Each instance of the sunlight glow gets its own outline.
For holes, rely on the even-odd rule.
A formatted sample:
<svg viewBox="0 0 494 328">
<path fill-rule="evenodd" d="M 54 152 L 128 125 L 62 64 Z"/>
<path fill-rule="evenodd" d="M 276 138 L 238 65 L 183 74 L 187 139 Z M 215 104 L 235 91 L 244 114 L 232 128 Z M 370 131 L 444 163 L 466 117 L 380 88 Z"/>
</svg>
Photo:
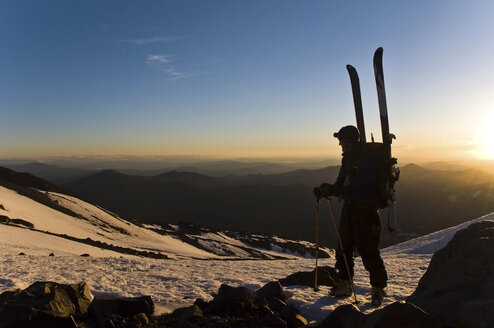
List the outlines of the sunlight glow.
<svg viewBox="0 0 494 328">
<path fill-rule="evenodd" d="M 485 159 L 494 159 L 494 115 L 491 118 L 485 121 L 479 135 L 478 141 L 480 146 L 479 152 L 478 154 L 480 158 Z"/>
</svg>

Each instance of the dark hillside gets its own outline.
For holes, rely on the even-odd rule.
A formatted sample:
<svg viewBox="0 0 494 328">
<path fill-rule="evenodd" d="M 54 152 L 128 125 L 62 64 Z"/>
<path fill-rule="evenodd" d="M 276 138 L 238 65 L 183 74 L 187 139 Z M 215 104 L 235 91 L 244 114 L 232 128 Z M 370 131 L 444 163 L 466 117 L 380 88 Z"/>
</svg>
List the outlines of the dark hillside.
<svg viewBox="0 0 494 328">
<path fill-rule="evenodd" d="M 316 170 L 297 170 L 285 173 L 236 176 L 212 177 L 196 173 L 171 171 L 154 177 L 130 176 L 113 171 L 104 171 L 96 175 L 65 185 L 79 196 L 91 202 L 102 206 L 127 218 L 145 222 L 172 223 L 186 221 L 215 228 L 275 234 L 293 239 L 314 240 L 315 204 L 311 189 L 322 182 L 334 182 L 339 168 L 335 166 Z M 494 190 L 491 186 L 492 176 L 477 170 L 444 171 L 427 169 L 410 163 L 403 167 L 400 180 L 396 185 L 398 202 L 396 211 L 403 234 L 388 234 L 383 230 L 382 244 L 387 245 L 463 222 L 494 211 Z M 324 202 L 321 206 L 321 240 L 330 246 L 334 246 L 334 229 L 331 223 L 327 206 Z M 338 217 L 341 205 L 336 198 L 332 199 Z M 381 210 L 381 216 L 385 224 L 387 210 Z"/>
</svg>

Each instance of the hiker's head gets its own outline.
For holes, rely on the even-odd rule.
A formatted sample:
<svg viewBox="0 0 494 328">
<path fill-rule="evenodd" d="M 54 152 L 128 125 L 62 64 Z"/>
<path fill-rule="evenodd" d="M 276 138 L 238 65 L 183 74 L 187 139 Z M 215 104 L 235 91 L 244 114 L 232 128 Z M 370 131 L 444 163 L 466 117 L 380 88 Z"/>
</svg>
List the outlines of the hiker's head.
<svg viewBox="0 0 494 328">
<path fill-rule="evenodd" d="M 333 136 L 339 140 L 339 144 L 342 148 L 342 151 L 345 152 L 351 150 L 353 144 L 358 143 L 359 141 L 360 136 L 359 131 L 355 126 L 349 125 L 341 128 L 338 132 L 333 134 Z"/>
</svg>

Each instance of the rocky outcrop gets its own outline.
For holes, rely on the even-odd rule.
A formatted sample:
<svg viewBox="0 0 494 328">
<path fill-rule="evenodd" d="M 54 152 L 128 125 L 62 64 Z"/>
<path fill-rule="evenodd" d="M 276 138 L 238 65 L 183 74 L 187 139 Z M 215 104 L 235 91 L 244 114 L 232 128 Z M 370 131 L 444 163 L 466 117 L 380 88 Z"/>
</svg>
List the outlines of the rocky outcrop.
<svg viewBox="0 0 494 328">
<path fill-rule="evenodd" d="M 303 286 L 314 287 L 315 277 L 315 270 L 308 272 L 297 272 L 279 280 L 280 284 L 284 286 L 292 286 L 296 285 Z M 336 270 L 332 267 L 326 266 L 318 267 L 318 285 L 330 286 L 334 286 L 336 281 L 338 280 L 338 276 Z"/>
<path fill-rule="evenodd" d="M 494 221 L 484 221 L 471 225 L 465 229 L 458 231 L 446 247 L 436 252 L 432 258 L 428 270 L 421 279 L 415 292 L 409 297 L 408 301 L 422 308 L 438 318 L 448 326 L 461 327 L 490 327 L 494 320 L 494 268 Z"/>
<path fill-rule="evenodd" d="M 412 304 L 404 302 L 396 302 L 392 304 L 366 315 L 360 311 L 355 305 L 351 304 L 343 305 L 338 307 L 320 324 L 319 328 L 393 328 L 397 327 L 404 328 L 415 328 L 419 327 L 426 328 L 441 328 L 443 327 L 439 321 L 429 314 Z"/>
<path fill-rule="evenodd" d="M 285 297 L 279 282 L 270 282 L 256 292 L 254 292 L 245 287 L 233 287 L 226 285 L 221 285 L 219 291 L 209 303 L 199 299 L 190 307 L 175 310 L 172 314 L 163 316 L 157 319 L 157 326 L 176 327 L 277 327 L 281 328 L 294 327 L 302 327 L 307 325 L 307 321 L 293 306 L 287 305 L 284 301 Z"/>
<path fill-rule="evenodd" d="M 270 282 L 256 292 L 244 287 L 233 287 L 223 284 L 210 302 L 199 299 L 191 306 L 177 309 L 171 314 L 153 317 L 154 303 L 149 296 L 129 298 L 93 298 L 86 283 L 67 285 L 50 282 L 37 282 L 23 290 L 8 291 L 0 294 L 0 328 L 29 327 L 43 328 L 102 327 L 229 327 L 274 327 L 285 328 L 307 326 L 307 320 L 292 306 L 284 303 L 285 297 L 279 282 Z"/>
<path fill-rule="evenodd" d="M 447 327 L 477 328 L 491 327 L 494 320 L 494 254 L 494 222 L 490 221 L 471 224 L 468 228 L 458 231 L 446 247 L 436 252 L 433 256 L 428 269 L 421 279 L 415 292 L 404 302 L 396 302 L 366 315 L 362 313 L 354 305 L 344 305 L 337 308 L 318 326 L 322 328 L 337 327 L 345 328 L 428 327 L 434 328 Z"/>
<path fill-rule="evenodd" d="M 12 219 L 7 216 L 3 215 L 0 215 L 0 224 L 10 225 L 17 226 L 23 226 L 29 228 L 34 228 L 34 225 L 28 221 L 20 219 Z"/>
<path fill-rule="evenodd" d="M 0 328 L 15 327 L 76 327 L 73 316 L 86 313 L 93 298 L 86 283 L 82 282 L 78 284 L 59 284 L 51 282 L 37 282 L 23 290 L 18 289 L 0 294 Z"/>
<path fill-rule="evenodd" d="M 149 317 L 153 314 L 154 304 L 149 296 L 115 299 L 102 299 L 94 298 L 85 282 L 74 284 L 60 284 L 52 282 L 37 282 L 23 290 L 18 289 L 0 294 L 0 328 L 15 328 L 19 327 L 28 328 L 49 328 L 94 327 L 144 327 L 150 323 Z"/>
</svg>

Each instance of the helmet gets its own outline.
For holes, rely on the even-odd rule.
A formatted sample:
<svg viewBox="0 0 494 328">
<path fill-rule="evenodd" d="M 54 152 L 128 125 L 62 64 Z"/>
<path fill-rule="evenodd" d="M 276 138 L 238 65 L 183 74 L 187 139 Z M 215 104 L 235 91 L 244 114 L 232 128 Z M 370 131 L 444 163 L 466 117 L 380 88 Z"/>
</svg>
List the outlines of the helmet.
<svg viewBox="0 0 494 328">
<path fill-rule="evenodd" d="M 334 137 L 339 139 L 340 141 L 349 142 L 356 142 L 359 140 L 360 136 L 359 131 L 355 126 L 349 125 L 341 128 L 338 132 L 333 134 Z"/>
</svg>

